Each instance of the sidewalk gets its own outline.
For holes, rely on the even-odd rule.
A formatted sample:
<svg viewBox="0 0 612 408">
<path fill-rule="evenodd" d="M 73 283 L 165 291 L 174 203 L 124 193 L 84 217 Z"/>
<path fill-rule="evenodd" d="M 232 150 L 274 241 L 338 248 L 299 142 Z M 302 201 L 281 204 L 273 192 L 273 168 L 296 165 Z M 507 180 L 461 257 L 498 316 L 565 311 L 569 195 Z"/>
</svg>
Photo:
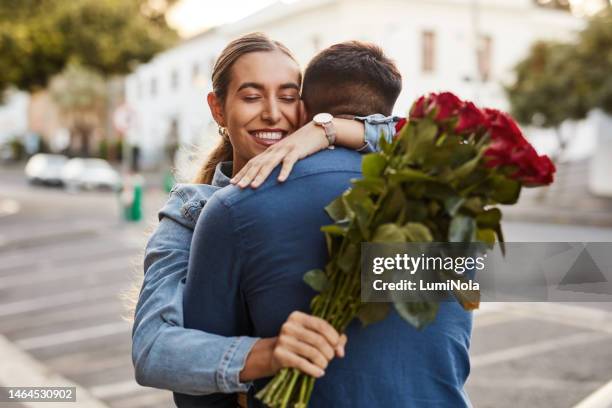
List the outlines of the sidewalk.
<svg viewBox="0 0 612 408">
<path fill-rule="evenodd" d="M 612 227 L 612 198 L 597 197 L 588 191 L 588 161 L 571 163 L 564 163 L 557 166 L 557 173 L 555 182 L 549 187 L 545 188 L 530 189 L 526 188 L 522 190 L 520 201 L 517 205 L 502 208 L 505 220 L 516 221 L 537 222 L 559 224 L 574 224 L 605 227 Z"/>
<path fill-rule="evenodd" d="M 91 396 L 87 390 L 59 375 L 18 348 L 4 337 L 0 335 L 0 354 L 2 357 L 0 364 L 0 386 L 5 387 L 76 387 L 76 402 L 24 402 L 14 403 L 0 402 L 0 407 L 4 404 L 10 405 L 10 407 L 29 408 L 46 407 L 44 408 L 64 407 L 68 404 L 76 408 L 109 408 L 107 405 Z"/>
</svg>

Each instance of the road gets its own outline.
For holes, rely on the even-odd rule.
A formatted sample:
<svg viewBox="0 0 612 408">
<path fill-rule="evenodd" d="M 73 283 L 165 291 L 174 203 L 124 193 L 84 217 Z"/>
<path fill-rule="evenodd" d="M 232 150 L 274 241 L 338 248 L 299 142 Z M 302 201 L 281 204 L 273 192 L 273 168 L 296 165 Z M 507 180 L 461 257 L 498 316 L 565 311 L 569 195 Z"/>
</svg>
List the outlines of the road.
<svg viewBox="0 0 612 408">
<path fill-rule="evenodd" d="M 126 315 L 124 302 L 120 298 L 138 279 L 143 248 L 147 235 L 155 225 L 155 210 L 164 202 L 164 195 L 156 189 L 145 195 L 147 220 L 139 224 L 126 224 L 120 221 L 117 199 L 112 193 L 90 193 L 70 194 L 61 190 L 28 186 L 18 170 L 0 170 L 0 333 L 19 349 L 29 354 L 49 369 L 82 386 L 94 397 L 114 408 L 161 407 L 171 406 L 170 393 L 141 387 L 134 382 L 130 354 L 130 325 L 121 317 Z M 585 304 L 521 303 L 487 303 L 476 313 L 471 349 L 472 367 L 467 389 L 474 406 L 479 408 L 542 407 L 570 408 L 612 380 L 612 303 Z M 612 241 L 612 230 L 589 227 L 518 223 L 507 223 L 504 230 L 508 241 Z M 14 386 L 28 384 L 2 384 Z"/>
</svg>

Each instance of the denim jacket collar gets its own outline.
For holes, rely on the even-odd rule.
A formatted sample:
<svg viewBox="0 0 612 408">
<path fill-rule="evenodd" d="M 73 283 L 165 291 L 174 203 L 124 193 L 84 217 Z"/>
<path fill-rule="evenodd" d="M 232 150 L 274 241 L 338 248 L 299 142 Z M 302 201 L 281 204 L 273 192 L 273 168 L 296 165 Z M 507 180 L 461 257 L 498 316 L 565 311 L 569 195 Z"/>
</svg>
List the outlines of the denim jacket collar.
<svg viewBox="0 0 612 408">
<path fill-rule="evenodd" d="M 233 161 L 227 161 L 223 162 L 217 163 L 211 184 L 216 187 L 224 187 L 230 184 L 230 180 L 233 168 Z"/>
</svg>

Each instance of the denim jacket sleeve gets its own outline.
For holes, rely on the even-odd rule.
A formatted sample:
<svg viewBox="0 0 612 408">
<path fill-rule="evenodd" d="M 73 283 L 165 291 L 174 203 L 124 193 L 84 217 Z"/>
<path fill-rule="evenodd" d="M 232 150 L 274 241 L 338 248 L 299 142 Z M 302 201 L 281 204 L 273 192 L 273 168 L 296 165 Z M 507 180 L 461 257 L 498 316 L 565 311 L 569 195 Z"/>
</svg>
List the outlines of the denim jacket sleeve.
<svg viewBox="0 0 612 408">
<path fill-rule="evenodd" d="M 396 116 L 385 116 L 379 113 L 366 116 L 359 116 L 355 117 L 355 120 L 359 120 L 364 122 L 365 130 L 364 146 L 357 150 L 359 153 L 370 153 L 380 151 L 379 141 L 381 136 L 383 136 L 387 142 L 391 142 L 395 132 L 395 126 L 400 118 Z"/>
<path fill-rule="evenodd" d="M 203 395 L 218 392 L 227 393 L 247 391 L 251 384 L 239 383 L 239 373 L 243 367 L 247 356 L 257 339 L 249 337 L 225 337 L 183 327 L 183 294 L 187 272 L 193 230 L 201 209 L 215 188 L 210 186 L 179 186 L 171 192 L 169 200 L 160 212 L 160 223 L 148 242 L 145 253 L 144 265 L 145 275 L 136 309 L 132 334 L 132 354 L 136 379 L 139 384 L 194 395 Z"/>
</svg>

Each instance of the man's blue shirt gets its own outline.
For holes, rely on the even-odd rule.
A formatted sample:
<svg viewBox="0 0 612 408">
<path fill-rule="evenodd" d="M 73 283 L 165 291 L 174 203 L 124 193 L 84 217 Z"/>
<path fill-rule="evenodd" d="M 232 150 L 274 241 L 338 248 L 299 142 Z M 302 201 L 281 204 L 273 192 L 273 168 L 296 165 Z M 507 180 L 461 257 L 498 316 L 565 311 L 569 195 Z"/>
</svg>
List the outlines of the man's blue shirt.
<svg viewBox="0 0 612 408">
<path fill-rule="evenodd" d="M 323 208 L 350 186 L 350 179 L 360 177 L 361 156 L 357 153 L 343 149 L 322 152 L 297 163 L 288 180 L 280 185 L 275 181 L 278 170 L 257 190 L 241 190 L 231 185 L 214 194 L 201 215 L 195 230 L 184 297 L 184 326 L 226 336 L 247 336 L 268 337 L 276 336 L 290 313 L 296 309 L 308 312 L 310 299 L 316 294 L 303 281 L 303 274 L 310 269 L 323 267 L 327 259 L 326 245 L 320 227 L 331 222 Z M 316 381 L 310 407 L 464 407 L 470 405 L 463 387 L 469 373 L 468 353 L 472 316 L 455 303 L 442 303 L 436 322 L 421 331 L 415 330 L 393 312 L 385 321 L 363 328 L 356 320 L 347 329 L 348 341 L 345 358 L 332 360 L 324 377 Z M 175 394 L 175 400 L 179 406 L 235 406 L 233 398 L 219 394 L 202 397 Z M 254 388 L 260 389 L 266 381 L 257 381 Z M 249 406 L 258 406 L 250 397 Z"/>
</svg>

